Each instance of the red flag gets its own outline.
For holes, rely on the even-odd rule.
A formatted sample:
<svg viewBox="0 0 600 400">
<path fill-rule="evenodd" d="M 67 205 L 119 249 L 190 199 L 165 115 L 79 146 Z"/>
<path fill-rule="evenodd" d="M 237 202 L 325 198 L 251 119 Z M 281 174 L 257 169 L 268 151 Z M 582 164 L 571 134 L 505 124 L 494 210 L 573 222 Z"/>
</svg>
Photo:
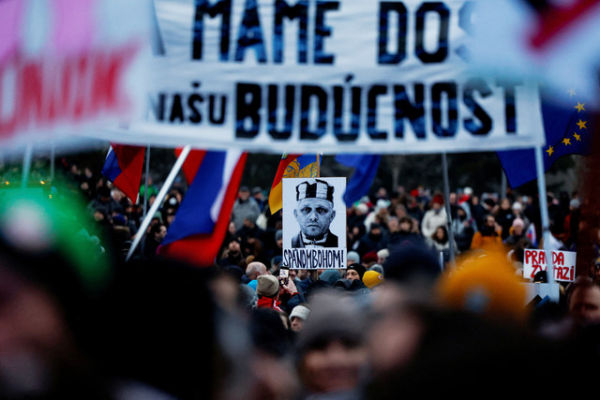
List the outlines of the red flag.
<svg viewBox="0 0 600 400">
<path fill-rule="evenodd" d="M 137 202 L 144 163 L 145 147 L 113 144 L 111 144 L 102 172 L 102 174 L 112 181 L 115 186 L 122 191 L 134 204 Z"/>
</svg>

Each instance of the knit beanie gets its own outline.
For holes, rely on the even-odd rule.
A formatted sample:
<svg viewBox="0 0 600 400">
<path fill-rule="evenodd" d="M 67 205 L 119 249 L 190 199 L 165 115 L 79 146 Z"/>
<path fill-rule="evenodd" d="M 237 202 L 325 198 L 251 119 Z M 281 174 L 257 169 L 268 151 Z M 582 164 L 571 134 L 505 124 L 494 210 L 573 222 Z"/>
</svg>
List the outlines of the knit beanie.
<svg viewBox="0 0 600 400">
<path fill-rule="evenodd" d="M 364 273 L 362 280 L 365 285 L 366 286 L 370 289 L 382 283 L 383 283 L 384 279 L 383 275 L 373 270 L 369 270 Z"/>
<path fill-rule="evenodd" d="M 271 275 L 260 275 L 257 279 L 257 295 L 267 297 L 271 297 L 271 298 L 275 297 L 279 290 L 279 283 L 277 278 Z"/>
<path fill-rule="evenodd" d="M 363 265 L 356 263 L 354 263 L 347 267 L 347 270 L 355 270 L 358 274 L 360 279 L 362 280 L 363 276 L 365 273 L 366 269 Z"/>
</svg>

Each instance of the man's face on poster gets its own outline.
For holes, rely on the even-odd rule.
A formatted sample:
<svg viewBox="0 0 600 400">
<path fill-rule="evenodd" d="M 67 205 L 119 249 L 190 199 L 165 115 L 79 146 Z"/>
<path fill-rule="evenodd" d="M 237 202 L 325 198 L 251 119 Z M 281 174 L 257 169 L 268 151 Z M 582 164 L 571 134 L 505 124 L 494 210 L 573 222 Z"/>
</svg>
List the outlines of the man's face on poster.
<svg viewBox="0 0 600 400">
<path fill-rule="evenodd" d="M 309 238 L 315 238 L 320 237 L 326 233 L 331 223 L 335 217 L 335 211 L 333 208 L 333 204 L 328 200 L 316 198 L 305 198 L 298 202 L 297 207 L 294 211 L 295 216 L 303 234 Z"/>
</svg>

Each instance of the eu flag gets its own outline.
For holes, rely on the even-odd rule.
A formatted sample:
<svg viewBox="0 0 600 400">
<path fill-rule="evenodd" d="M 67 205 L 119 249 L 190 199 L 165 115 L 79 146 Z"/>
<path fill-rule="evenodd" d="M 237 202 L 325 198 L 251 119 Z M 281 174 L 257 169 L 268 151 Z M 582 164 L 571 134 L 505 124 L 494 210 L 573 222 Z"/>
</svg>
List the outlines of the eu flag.
<svg viewBox="0 0 600 400">
<path fill-rule="evenodd" d="M 338 154 L 335 159 L 338 162 L 344 165 L 355 168 L 353 175 L 349 180 L 343 198 L 348 208 L 352 207 L 352 204 L 363 196 L 368 193 L 378 168 L 382 156 L 374 154 Z"/>
<path fill-rule="evenodd" d="M 589 154 L 591 141 L 591 118 L 586 109 L 586 104 L 578 100 L 575 91 L 571 90 L 566 94 L 569 102 L 559 104 L 542 98 L 542 112 L 546 142 L 543 152 L 544 158 L 544 171 L 548 170 L 559 157 L 571 154 Z M 511 187 L 515 188 L 537 178 L 535 163 L 535 157 L 533 148 L 524 150 L 504 151 L 497 153 Z"/>
</svg>

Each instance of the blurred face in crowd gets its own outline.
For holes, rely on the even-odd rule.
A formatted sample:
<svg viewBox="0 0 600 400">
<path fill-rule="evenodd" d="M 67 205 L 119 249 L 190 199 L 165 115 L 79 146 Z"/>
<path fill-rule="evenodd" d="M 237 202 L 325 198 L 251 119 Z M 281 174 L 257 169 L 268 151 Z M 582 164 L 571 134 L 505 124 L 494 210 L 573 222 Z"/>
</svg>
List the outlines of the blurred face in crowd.
<svg viewBox="0 0 600 400">
<path fill-rule="evenodd" d="M 456 193 L 450 193 L 449 198 L 449 203 L 453 205 L 455 205 L 457 201 L 457 198 Z"/>
<path fill-rule="evenodd" d="M 304 320 L 298 317 L 293 317 L 291 320 L 291 330 L 295 332 L 298 332 L 302 330 L 304 322 Z"/>
<path fill-rule="evenodd" d="M 435 234 L 436 238 L 436 239 L 441 240 L 445 240 L 445 232 L 443 228 L 439 227 L 438 227 Z"/>
<path fill-rule="evenodd" d="M 390 232 L 397 232 L 400 228 L 398 219 L 394 217 L 390 217 L 387 224 Z"/>
<path fill-rule="evenodd" d="M 297 278 L 301 280 L 307 279 L 309 275 L 309 271 L 305 269 L 300 269 L 302 270 L 297 270 Z"/>
<path fill-rule="evenodd" d="M 403 232 L 410 232 L 411 230 L 411 223 L 405 220 L 403 220 L 400 224 L 400 230 Z"/>
<path fill-rule="evenodd" d="M 395 210 L 395 213 L 396 217 L 401 218 L 407 215 L 405 206 L 401 204 L 397 206 L 396 205 L 394 212 Z"/>
<path fill-rule="evenodd" d="M 295 216 L 303 234 L 309 238 L 315 238 L 322 237 L 327 231 L 331 223 L 335 217 L 335 212 L 333 209 L 333 204 L 328 200 L 317 198 L 306 198 L 299 201 L 297 207 L 294 211 Z"/>
<path fill-rule="evenodd" d="M 333 338 L 328 342 L 320 345 L 308 350 L 301 362 L 300 373 L 302 379 L 310 391 L 318 393 L 326 393 L 339 391 L 350 390 L 356 387 L 359 381 L 361 368 L 366 360 L 366 352 L 364 346 L 349 340 L 345 340 Z"/>
<path fill-rule="evenodd" d="M 240 244 L 235 239 L 228 244 L 228 250 L 230 254 L 236 254 L 240 252 L 241 250 Z"/>
<path fill-rule="evenodd" d="M 513 225 L 513 230 L 514 234 L 518 236 L 522 235 L 524 228 L 523 226 L 519 225 Z"/>
<path fill-rule="evenodd" d="M 101 211 L 95 210 L 93 216 L 95 221 L 98 222 L 103 221 L 104 219 L 104 215 Z"/>
<path fill-rule="evenodd" d="M 158 232 L 157 231 L 156 236 L 157 240 L 161 241 L 166 237 L 167 231 L 166 227 L 165 225 L 161 225 Z"/>
<path fill-rule="evenodd" d="M 600 283 L 600 264 L 595 264 L 593 270 L 593 275 L 592 277 L 595 283 L 598 284 Z"/>
<path fill-rule="evenodd" d="M 244 218 L 243 222 L 243 226 L 250 228 L 253 228 L 255 225 L 254 218 Z"/>
<path fill-rule="evenodd" d="M 346 279 L 353 280 L 360 280 L 360 277 L 357 271 L 353 269 L 348 269 L 346 273 Z"/>
<path fill-rule="evenodd" d="M 381 235 L 381 229 L 378 227 L 373 227 L 370 232 L 371 236 L 376 237 L 382 236 Z"/>
<path fill-rule="evenodd" d="M 250 192 L 245 190 L 240 190 L 238 194 L 240 199 L 243 201 L 247 201 L 250 196 Z"/>
<path fill-rule="evenodd" d="M 112 189 L 111 192 L 111 196 L 116 202 L 120 202 L 124 197 L 124 193 L 117 189 Z"/>
<path fill-rule="evenodd" d="M 503 210 L 507 210 L 511 208 L 510 200 L 508 198 L 504 198 L 501 202 L 501 207 Z"/>
<path fill-rule="evenodd" d="M 392 284 L 384 284 L 379 286 L 374 296 L 373 307 L 373 316 L 367 338 L 367 343 L 370 365 L 375 373 L 381 373 L 407 364 L 412 358 L 417 350 L 424 328 L 420 319 L 406 308 L 403 292 Z"/>
<path fill-rule="evenodd" d="M 432 208 L 434 211 L 438 211 L 440 210 L 442 206 L 441 204 L 437 202 L 433 202 L 432 204 Z"/>
<path fill-rule="evenodd" d="M 491 227 L 495 227 L 495 218 L 493 216 L 489 215 L 486 218 L 486 226 Z"/>
<path fill-rule="evenodd" d="M 231 221 L 228 226 L 228 232 L 233 235 L 236 231 L 235 224 L 233 221 Z"/>
<path fill-rule="evenodd" d="M 4 398 L 5 390 L 12 392 L 11 398 L 25 398 L 38 391 L 36 398 L 50 385 L 54 374 L 51 369 L 59 369 L 62 362 L 71 358 L 72 344 L 59 305 L 45 291 L 15 275 L 10 271 L 0 267 L 0 397 Z"/>
<path fill-rule="evenodd" d="M 600 287 L 594 285 L 590 287 L 581 287 L 576 289 L 572 294 L 569 304 L 569 311 L 576 323 L 583 325 L 600 322 Z"/>
<path fill-rule="evenodd" d="M 173 222 L 175 218 L 175 212 L 173 211 L 169 213 L 168 213 L 166 217 L 166 224 L 170 226 Z"/>
</svg>

